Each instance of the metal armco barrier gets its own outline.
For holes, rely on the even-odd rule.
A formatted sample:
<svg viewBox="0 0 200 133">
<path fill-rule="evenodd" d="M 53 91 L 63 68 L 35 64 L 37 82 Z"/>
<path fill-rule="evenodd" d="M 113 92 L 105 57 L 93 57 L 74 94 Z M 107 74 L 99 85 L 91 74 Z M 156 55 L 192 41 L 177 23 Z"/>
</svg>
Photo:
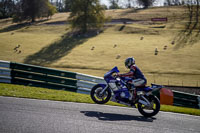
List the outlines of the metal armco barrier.
<svg viewBox="0 0 200 133">
<path fill-rule="evenodd" d="M 174 97 L 174 101 L 173 105 L 177 106 L 188 107 L 195 108 L 199 108 L 199 107 L 198 103 L 199 105 L 198 95 L 194 95 L 187 93 L 175 91 L 173 91 Z"/>
<path fill-rule="evenodd" d="M 11 83 L 11 73 L 10 66 L 10 62 L 6 61 L 1 61 L 0 59 L 0 82 L 7 83 Z"/>
<path fill-rule="evenodd" d="M 77 83 L 77 87 L 78 91 L 76 92 L 86 94 L 90 94 L 90 92 L 93 86 L 97 84 L 98 83 L 105 83 L 104 79 L 99 77 L 87 75 L 83 74 L 77 73 L 76 78 L 78 80 Z"/>
<path fill-rule="evenodd" d="M 1 61 L 0 59 L 0 82 L 3 83 L 9 83 L 23 85 L 38 87 L 49 88 L 54 89 L 71 91 L 80 93 L 85 94 L 90 94 L 91 88 L 98 83 L 105 83 L 104 79 L 99 77 L 84 74 L 71 72 L 52 69 L 44 67 L 19 63 L 15 63 L 6 61 Z M 172 91 L 173 93 L 174 94 L 170 93 L 166 90 L 162 92 L 162 94 L 157 93 L 154 95 L 157 95 L 163 102 L 163 104 L 168 104 L 167 100 L 170 96 L 170 100 L 173 102 L 169 102 L 171 106 L 172 105 L 185 107 L 196 108 L 200 108 L 200 96 L 198 95 L 194 95 L 177 91 Z"/>
<path fill-rule="evenodd" d="M 72 91 L 76 92 L 77 91 L 77 87 L 76 86 L 77 80 L 75 79 L 76 75 L 76 73 L 64 71 L 57 70 L 48 68 L 31 65 L 24 64 L 18 63 L 12 63 L 11 61 L 10 65 L 11 71 L 11 76 L 12 78 L 11 83 L 16 84 L 26 85 L 31 86 L 42 87 L 55 89 L 59 89 Z"/>
<path fill-rule="evenodd" d="M 200 96 L 198 96 L 198 104 L 200 110 Z"/>
</svg>

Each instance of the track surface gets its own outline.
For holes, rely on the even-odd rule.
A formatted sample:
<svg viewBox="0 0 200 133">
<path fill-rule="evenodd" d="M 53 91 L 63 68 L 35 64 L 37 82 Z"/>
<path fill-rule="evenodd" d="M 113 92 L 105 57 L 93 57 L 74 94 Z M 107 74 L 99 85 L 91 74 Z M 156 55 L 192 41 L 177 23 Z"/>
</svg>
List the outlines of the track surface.
<svg viewBox="0 0 200 133">
<path fill-rule="evenodd" d="M 121 107 L 116 107 L 104 105 L 89 104 L 79 103 L 61 102 L 44 100 L 39 100 L 18 98 L 0 97 L 0 133 L 136 133 L 134 132 L 141 133 L 200 133 L 200 117 L 196 116 L 184 115 L 180 114 L 172 113 L 161 112 L 153 118 L 146 118 L 142 117 L 136 109 L 127 108 Z"/>
</svg>

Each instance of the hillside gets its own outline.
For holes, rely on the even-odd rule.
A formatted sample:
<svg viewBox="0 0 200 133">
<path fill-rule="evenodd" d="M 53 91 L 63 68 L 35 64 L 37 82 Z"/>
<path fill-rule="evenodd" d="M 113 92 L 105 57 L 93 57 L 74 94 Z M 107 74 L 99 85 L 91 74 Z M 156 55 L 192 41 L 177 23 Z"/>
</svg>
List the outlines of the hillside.
<svg viewBox="0 0 200 133">
<path fill-rule="evenodd" d="M 194 29 L 190 28 L 187 29 L 187 25 L 190 23 L 188 15 L 186 14 L 187 8 L 183 7 L 170 7 L 166 8 L 160 7 L 148 9 L 144 10 L 125 9 L 121 10 L 108 10 L 105 14 L 113 19 L 128 19 L 133 20 L 133 24 L 106 24 L 103 32 L 91 37 L 71 37 L 69 34 L 70 30 L 70 26 L 65 22 L 69 13 L 62 13 L 54 15 L 51 20 L 41 20 L 32 25 L 17 25 L 10 22 L 12 20 L 0 20 L 0 60 L 7 60 L 50 67 L 93 75 L 101 76 L 110 69 L 115 66 L 118 66 L 121 72 L 126 72 L 124 65 L 124 61 L 127 57 L 134 56 L 137 64 L 144 72 L 148 79 L 149 83 L 154 82 L 162 84 L 181 85 L 200 86 L 200 53 L 199 28 Z M 151 19 L 156 17 L 168 17 L 168 22 L 152 22 Z M 158 48 L 158 55 L 155 55 L 155 49 Z M 16 50 L 13 49 L 19 45 L 21 46 Z M 196 27 L 200 27 L 198 23 Z"/>
</svg>

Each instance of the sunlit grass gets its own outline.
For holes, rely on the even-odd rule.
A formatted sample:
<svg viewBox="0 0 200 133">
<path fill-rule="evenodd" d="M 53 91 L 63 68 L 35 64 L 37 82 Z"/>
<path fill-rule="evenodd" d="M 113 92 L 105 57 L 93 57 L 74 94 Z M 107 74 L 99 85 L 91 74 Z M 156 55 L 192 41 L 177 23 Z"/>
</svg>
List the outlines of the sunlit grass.
<svg viewBox="0 0 200 133">
<path fill-rule="evenodd" d="M 36 99 L 47 100 L 51 100 L 69 102 L 90 103 L 92 104 L 94 103 L 91 99 L 89 95 L 81 94 L 78 93 L 61 90 L 55 90 L 43 88 L 29 87 L 20 85 L 16 85 L 6 84 L 0 83 L 0 96 L 7 96 L 12 97 L 27 98 Z M 162 104 L 161 109 L 162 111 L 171 112 L 188 114 L 192 115 L 196 115 L 200 116 L 200 110 L 198 109 L 186 108 L 173 106 L 163 105 Z M 108 101 L 107 105 L 117 106 L 121 106 L 126 107 L 126 106 L 118 104 L 119 103 L 109 102 Z"/>
<path fill-rule="evenodd" d="M 168 105 L 161 105 L 161 109 L 160 110 L 167 112 L 183 113 L 185 114 L 196 115 L 200 116 L 200 109 L 196 109 L 183 107 L 172 106 Z"/>
</svg>

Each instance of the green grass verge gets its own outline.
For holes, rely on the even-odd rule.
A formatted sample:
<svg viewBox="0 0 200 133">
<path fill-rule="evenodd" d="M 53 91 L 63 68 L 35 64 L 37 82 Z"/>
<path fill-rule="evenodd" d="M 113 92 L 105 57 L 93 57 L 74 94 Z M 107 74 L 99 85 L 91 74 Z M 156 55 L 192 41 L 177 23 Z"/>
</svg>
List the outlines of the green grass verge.
<svg viewBox="0 0 200 133">
<path fill-rule="evenodd" d="M 28 98 L 37 99 L 48 100 L 63 101 L 70 102 L 89 103 L 94 103 L 91 99 L 89 95 L 81 94 L 67 91 L 61 90 L 55 90 L 43 88 L 30 87 L 19 85 L 15 85 L 0 83 L 0 96 L 8 96 L 13 97 Z M 162 111 L 180 113 L 194 115 L 200 116 L 200 109 L 194 109 L 190 108 L 180 107 L 165 105 L 161 105 L 161 109 Z M 119 104 L 112 102 L 108 102 L 107 105 L 118 106 L 123 106 L 124 108 L 124 105 Z"/>
<path fill-rule="evenodd" d="M 89 103 L 94 103 L 90 97 L 89 95 L 81 94 L 73 92 L 61 90 L 56 90 L 44 88 L 32 87 L 27 86 L 17 85 L 8 84 L 0 83 L 0 96 L 18 97 L 23 98 L 39 99 L 46 100 L 64 101 L 69 102 Z M 116 105 L 114 106 L 121 105 L 113 102 L 109 102 L 106 104 L 111 105 Z"/>
</svg>

